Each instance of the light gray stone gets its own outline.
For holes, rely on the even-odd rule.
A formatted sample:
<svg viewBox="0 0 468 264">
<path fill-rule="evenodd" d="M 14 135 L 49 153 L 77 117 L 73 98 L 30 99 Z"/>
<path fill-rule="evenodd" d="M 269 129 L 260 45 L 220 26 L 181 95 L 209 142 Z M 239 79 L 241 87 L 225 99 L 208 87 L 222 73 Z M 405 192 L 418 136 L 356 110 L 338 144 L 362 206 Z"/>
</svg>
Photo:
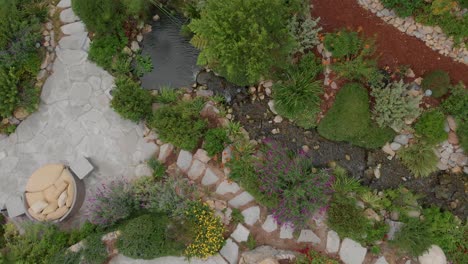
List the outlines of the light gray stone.
<svg viewBox="0 0 468 264">
<path fill-rule="evenodd" d="M 174 149 L 174 146 L 172 144 L 166 143 L 160 147 L 160 151 L 159 153 L 158 160 L 164 163 L 167 159 L 172 153 Z"/>
<path fill-rule="evenodd" d="M 85 25 L 81 21 L 77 21 L 79 22 L 76 22 L 64 25 L 61 27 L 61 31 L 65 34 L 68 35 L 72 35 L 85 33 L 86 29 Z"/>
<path fill-rule="evenodd" d="M 352 240 L 348 238 L 345 238 L 342 243 L 341 246 L 339 253 L 340 259 L 346 264 L 362 264 L 364 261 L 367 252 L 367 248 L 361 246 L 359 243 Z"/>
<path fill-rule="evenodd" d="M 216 192 L 216 193 L 220 195 L 224 195 L 228 193 L 237 193 L 240 189 L 239 185 L 237 183 L 228 181 L 229 180 L 225 180 L 217 187 Z"/>
<path fill-rule="evenodd" d="M 60 39 L 59 44 L 60 48 L 62 49 L 77 50 L 81 50 L 84 44 L 87 37 L 87 33 L 80 33 L 82 34 L 77 34 L 63 37 Z"/>
<path fill-rule="evenodd" d="M 67 8 L 71 7 L 71 0 L 61 0 L 57 5 L 57 7 L 62 8 Z"/>
<path fill-rule="evenodd" d="M 250 232 L 246 227 L 241 224 L 238 224 L 236 228 L 232 234 L 231 235 L 232 238 L 236 241 L 240 243 L 242 242 L 246 242 L 247 241 L 250 234 Z"/>
<path fill-rule="evenodd" d="M 422 264 L 446 264 L 447 262 L 446 257 L 444 253 L 440 247 L 436 245 L 432 245 L 428 250 L 420 256 L 418 258 L 419 263 Z"/>
<path fill-rule="evenodd" d="M 109 264 L 229 264 L 219 255 L 212 256 L 206 259 L 192 258 L 189 260 L 185 257 L 172 257 L 174 256 L 162 257 L 148 260 L 138 259 L 134 259 L 125 256 L 121 254 L 118 254 L 110 260 Z"/>
<path fill-rule="evenodd" d="M 92 93 L 92 89 L 90 85 L 88 83 L 84 82 L 75 82 L 77 83 L 73 83 L 70 91 L 69 98 L 70 102 L 71 101 L 72 105 L 84 105 L 88 103 L 91 95 Z"/>
<path fill-rule="evenodd" d="M 137 41 L 132 41 L 131 43 L 131 47 L 130 47 L 133 52 L 136 52 L 140 50 L 140 47 Z"/>
<path fill-rule="evenodd" d="M 338 235 L 335 231 L 331 230 L 327 233 L 326 252 L 331 253 L 337 253 L 339 249 L 340 245 L 340 239 Z"/>
<path fill-rule="evenodd" d="M 402 145 L 407 145 L 409 141 L 409 139 L 407 135 L 397 135 L 394 139 L 393 141 Z"/>
<path fill-rule="evenodd" d="M 64 23 L 72 23 L 80 20 L 78 16 L 77 17 L 71 8 L 69 8 L 64 10 L 60 13 L 60 20 Z"/>
<path fill-rule="evenodd" d="M 208 155 L 208 154 L 205 150 L 201 149 L 198 149 L 194 155 L 194 158 L 199 160 L 204 163 L 206 163 L 211 159 Z"/>
<path fill-rule="evenodd" d="M 297 241 L 297 242 L 302 243 L 300 242 L 307 243 L 319 244 L 321 243 L 321 239 L 311 230 L 307 229 L 302 229 L 299 237 Z"/>
<path fill-rule="evenodd" d="M 384 256 L 380 256 L 382 257 L 379 257 L 375 263 L 376 264 L 388 264 L 388 263 Z"/>
<path fill-rule="evenodd" d="M 390 146 L 393 151 L 396 151 L 400 149 L 402 145 L 396 142 L 392 142 L 390 145 Z"/>
<path fill-rule="evenodd" d="M 153 174 L 152 170 L 146 163 L 142 163 L 142 164 L 137 165 L 135 169 L 135 176 L 140 177 L 147 176 L 151 176 Z"/>
<path fill-rule="evenodd" d="M 235 208 L 238 208 L 247 204 L 252 201 L 254 201 L 254 197 L 247 192 L 243 191 L 245 192 L 243 192 L 235 197 L 229 201 L 229 205 L 230 205 Z"/>
<path fill-rule="evenodd" d="M 205 172 L 205 174 L 203 178 L 202 179 L 202 185 L 207 186 L 209 186 L 215 184 L 219 179 L 215 172 L 210 168 L 207 168 Z"/>
<path fill-rule="evenodd" d="M 253 225 L 259 220 L 260 216 L 260 209 L 258 206 L 254 206 L 244 210 L 241 212 L 244 217 L 244 220 L 245 224 L 249 225 Z"/>
<path fill-rule="evenodd" d="M 237 264 L 238 260 L 239 252 L 239 247 L 236 243 L 231 240 L 233 239 L 227 239 L 225 244 L 221 250 L 220 249 L 220 253 L 229 263 L 230 264 Z"/>
<path fill-rule="evenodd" d="M 280 238 L 283 239 L 293 239 L 293 236 L 294 228 L 292 224 L 293 223 L 283 223 L 280 228 Z"/>
<path fill-rule="evenodd" d="M 177 165 L 183 172 L 187 172 L 191 166 L 192 162 L 192 155 L 190 152 L 183 150 L 181 150 L 178 157 L 177 161 Z"/>
<path fill-rule="evenodd" d="M 193 180 L 197 180 L 198 178 L 204 174 L 206 168 L 206 164 L 200 161 L 195 159 L 195 161 L 194 159 L 192 165 L 190 168 L 187 174 L 189 178 Z"/>
<path fill-rule="evenodd" d="M 72 50 L 57 48 L 56 51 L 57 56 L 60 61 L 61 62 L 66 65 L 76 65 L 84 63 L 87 58 L 87 54 L 85 51 L 79 50 Z"/>
<path fill-rule="evenodd" d="M 274 231 L 277 230 L 278 226 L 277 222 L 274 217 L 273 215 L 268 215 L 265 221 L 262 226 L 262 229 L 267 232 L 269 232 L 269 233 Z"/>
</svg>

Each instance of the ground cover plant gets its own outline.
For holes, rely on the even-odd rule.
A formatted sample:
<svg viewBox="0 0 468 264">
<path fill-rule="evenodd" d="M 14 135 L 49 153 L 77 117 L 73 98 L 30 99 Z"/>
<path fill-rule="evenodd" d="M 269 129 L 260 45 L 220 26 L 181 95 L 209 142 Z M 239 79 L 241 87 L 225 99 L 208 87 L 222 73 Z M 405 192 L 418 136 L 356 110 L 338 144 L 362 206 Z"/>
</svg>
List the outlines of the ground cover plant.
<svg viewBox="0 0 468 264">
<path fill-rule="evenodd" d="M 468 150 L 468 91 L 462 83 L 458 83 L 460 84 L 451 87 L 450 90 L 451 94 L 447 99 L 442 102 L 442 108 L 445 113 L 453 116 L 456 120 L 458 126 L 456 131 L 461 145 L 464 150 Z"/>
<path fill-rule="evenodd" d="M 369 148 L 376 148 L 382 146 L 393 137 L 393 132 L 387 128 L 380 128 L 371 121 L 369 106 L 369 100 L 367 92 L 360 84 L 352 83 L 344 86 L 338 93 L 335 101 L 332 107 L 320 123 L 318 127 L 318 132 L 325 138 L 336 141 L 346 141 L 358 146 Z"/>
<path fill-rule="evenodd" d="M 439 70 L 435 70 L 437 71 L 430 72 L 429 74 L 425 75 L 421 85 L 423 89 L 432 91 L 432 96 L 438 98 L 443 96 L 447 93 L 450 86 L 450 78 L 447 72 Z"/>
<path fill-rule="evenodd" d="M 148 91 L 141 88 L 140 85 L 133 80 L 125 76 L 121 76 L 116 79 L 115 83 L 116 87 L 113 91 L 113 97 L 111 101 L 111 107 L 124 118 L 131 120 L 136 122 L 147 117 L 151 114 L 151 107 L 153 100 L 151 95 Z"/>
<path fill-rule="evenodd" d="M 433 146 L 423 142 L 418 143 L 414 144 L 407 148 L 405 148 L 398 152 L 398 156 L 399 156 L 403 164 L 412 172 L 414 176 L 419 177 L 421 176 L 424 177 L 437 170 L 437 164 L 438 160 L 439 160 L 434 151 Z"/>
<path fill-rule="evenodd" d="M 210 156 L 213 156 L 223 151 L 225 147 L 225 144 L 229 141 L 227 133 L 225 129 L 223 128 L 214 128 L 208 130 L 205 135 L 204 141 L 204 145 L 203 146 Z"/>
<path fill-rule="evenodd" d="M 415 130 L 417 134 L 421 136 L 422 140 L 431 145 L 435 145 L 447 139 L 447 134 L 444 129 L 445 119 L 443 112 L 438 109 L 433 109 L 422 114 L 418 120 L 415 125 Z"/>
</svg>

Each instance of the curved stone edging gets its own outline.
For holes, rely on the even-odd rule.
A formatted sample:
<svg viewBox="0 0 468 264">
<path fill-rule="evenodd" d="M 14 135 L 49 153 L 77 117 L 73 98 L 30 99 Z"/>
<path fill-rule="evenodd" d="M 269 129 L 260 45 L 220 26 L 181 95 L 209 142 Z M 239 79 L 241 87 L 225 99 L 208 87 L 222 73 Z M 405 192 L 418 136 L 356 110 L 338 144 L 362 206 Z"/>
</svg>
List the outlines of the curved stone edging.
<svg viewBox="0 0 468 264">
<path fill-rule="evenodd" d="M 447 56 L 458 62 L 468 65 L 468 47 L 455 47 L 455 45 L 452 37 L 447 37 L 439 26 L 427 26 L 420 23 L 416 22 L 412 16 L 404 18 L 400 18 L 393 10 L 386 9 L 379 0 L 358 0 L 357 2 L 365 9 L 370 11 L 378 16 L 386 23 L 392 25 L 400 31 L 410 36 L 413 36 L 423 41 L 431 49 L 439 52 L 439 54 Z"/>
</svg>

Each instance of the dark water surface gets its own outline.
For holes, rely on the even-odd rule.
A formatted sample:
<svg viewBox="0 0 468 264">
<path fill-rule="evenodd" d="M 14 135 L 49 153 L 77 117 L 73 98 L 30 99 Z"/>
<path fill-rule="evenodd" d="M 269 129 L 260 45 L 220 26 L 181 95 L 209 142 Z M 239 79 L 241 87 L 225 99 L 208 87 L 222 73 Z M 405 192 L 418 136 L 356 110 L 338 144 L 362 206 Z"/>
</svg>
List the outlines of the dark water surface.
<svg viewBox="0 0 468 264">
<path fill-rule="evenodd" d="M 200 68 L 196 64 L 199 51 L 190 44 L 188 39 L 184 37 L 180 34 L 181 27 L 187 19 L 177 15 L 172 17 L 160 14 L 161 20 L 152 23 L 153 31 L 145 35 L 143 42 L 143 54 L 152 56 L 151 57 L 154 68 L 152 72 L 146 74 L 141 78 L 143 88 L 152 90 L 157 89 L 163 85 L 169 85 L 174 88 L 186 86 L 191 86 L 195 81 L 196 75 Z"/>
</svg>

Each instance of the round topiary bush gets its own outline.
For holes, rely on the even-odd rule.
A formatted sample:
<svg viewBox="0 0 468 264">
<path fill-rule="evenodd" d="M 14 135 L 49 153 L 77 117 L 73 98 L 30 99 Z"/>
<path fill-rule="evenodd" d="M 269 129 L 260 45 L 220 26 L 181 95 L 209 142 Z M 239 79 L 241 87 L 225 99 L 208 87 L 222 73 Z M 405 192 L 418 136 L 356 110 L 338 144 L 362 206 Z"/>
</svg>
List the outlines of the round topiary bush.
<svg viewBox="0 0 468 264">
<path fill-rule="evenodd" d="M 440 70 L 436 70 L 426 75 L 423 80 L 421 84 L 424 90 L 430 90 L 432 91 L 432 95 L 437 98 L 444 96 L 448 91 L 450 86 L 450 78 L 447 72 Z"/>
</svg>

